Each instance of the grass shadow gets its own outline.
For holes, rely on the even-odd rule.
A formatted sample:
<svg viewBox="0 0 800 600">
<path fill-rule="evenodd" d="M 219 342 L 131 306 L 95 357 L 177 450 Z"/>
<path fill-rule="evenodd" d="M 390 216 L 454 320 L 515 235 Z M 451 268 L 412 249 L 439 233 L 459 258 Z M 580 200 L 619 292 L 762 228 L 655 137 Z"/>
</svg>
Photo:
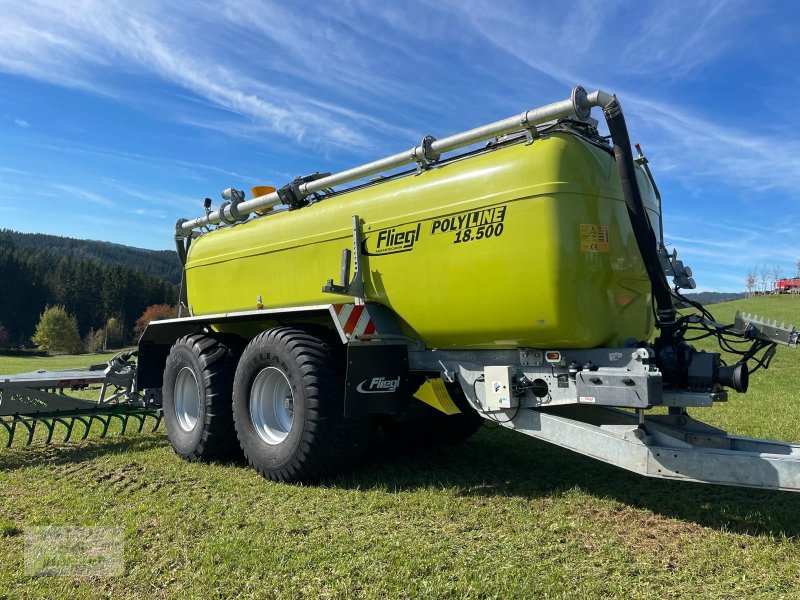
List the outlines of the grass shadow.
<svg viewBox="0 0 800 600">
<path fill-rule="evenodd" d="M 474 496 L 515 496 L 532 499 L 562 495 L 577 489 L 601 498 L 608 498 L 632 507 L 646 509 L 665 517 L 688 521 L 707 527 L 751 535 L 769 535 L 793 537 L 800 535 L 800 494 L 646 478 L 554 446 L 504 430 L 483 431 L 462 445 L 398 450 L 386 444 L 376 447 L 365 465 L 350 476 L 337 478 L 331 485 L 350 488 L 401 491 L 433 487 L 454 489 L 457 495 Z"/>
<path fill-rule="evenodd" d="M 158 448 L 168 448 L 170 444 L 163 430 L 155 432 L 139 432 L 122 435 L 111 433 L 107 437 L 91 436 L 85 440 L 75 440 L 67 442 L 55 442 L 48 444 L 36 441 L 29 446 L 15 444 L 10 448 L 0 447 L 0 471 L 30 467 L 44 464 L 51 465 L 62 465 L 91 460 L 109 454 L 144 452 Z M 215 464 L 248 467 L 247 462 L 237 447 L 227 454 L 208 461 Z"/>
<path fill-rule="evenodd" d="M 365 462 L 350 475 L 337 477 L 324 483 L 332 487 L 395 492 L 432 488 L 445 488 L 460 496 L 500 496 L 532 499 L 561 496 L 578 489 L 595 497 L 610 499 L 630 507 L 646 509 L 661 516 L 695 523 L 702 526 L 745 534 L 795 537 L 800 535 L 800 494 L 650 479 L 503 429 L 492 431 L 483 430 L 463 445 L 398 449 L 386 443 L 373 445 Z M 31 452 L 26 446 L 0 450 L 0 471 L 40 466 L 66 465 L 94 459 L 109 454 L 144 452 L 169 446 L 163 433 L 89 439 L 66 444 L 38 445 Z M 215 461 L 219 464 L 247 467 L 243 458 L 236 456 Z"/>
<path fill-rule="evenodd" d="M 137 433 L 129 436 L 111 435 L 103 438 L 91 437 L 85 440 L 45 445 L 41 443 L 35 443 L 30 446 L 13 446 L 12 448 L 0 450 L 0 471 L 17 469 L 36 466 L 44 464 L 51 465 L 62 465 L 91 460 L 103 455 L 121 453 L 148 451 L 155 448 L 163 447 L 168 444 L 163 434 L 151 433 Z"/>
</svg>

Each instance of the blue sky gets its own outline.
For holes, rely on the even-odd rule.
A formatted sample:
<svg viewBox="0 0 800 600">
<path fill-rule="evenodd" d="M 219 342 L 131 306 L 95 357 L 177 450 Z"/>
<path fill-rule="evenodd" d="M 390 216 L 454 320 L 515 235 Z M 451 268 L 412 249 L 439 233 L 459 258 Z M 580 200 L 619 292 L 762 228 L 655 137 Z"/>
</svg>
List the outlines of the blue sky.
<svg viewBox="0 0 800 600">
<path fill-rule="evenodd" d="M 284 183 L 300 173 L 340 170 L 411 147 L 426 133 L 441 137 L 566 97 L 575 84 L 617 93 L 627 116 L 632 139 L 641 142 L 664 196 L 666 237 L 693 269 L 700 289 L 739 291 L 749 269 L 780 266 L 783 275 L 794 275 L 800 254 L 800 147 L 795 126 L 800 73 L 800 2 L 551 2 L 446 0 L 405 2 L 277 2 L 234 0 L 212 2 L 0 0 L 0 227 L 111 241 L 148 248 L 171 248 L 174 220 L 199 215 L 205 195 L 217 201 L 223 188 Z"/>
</svg>

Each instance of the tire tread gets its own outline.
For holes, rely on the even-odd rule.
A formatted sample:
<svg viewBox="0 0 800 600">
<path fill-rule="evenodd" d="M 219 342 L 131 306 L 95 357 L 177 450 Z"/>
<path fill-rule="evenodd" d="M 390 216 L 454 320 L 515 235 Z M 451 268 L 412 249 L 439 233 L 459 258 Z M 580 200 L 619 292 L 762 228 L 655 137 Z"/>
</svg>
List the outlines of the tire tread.
<svg viewBox="0 0 800 600">
<path fill-rule="evenodd" d="M 233 419 L 231 396 L 231 389 L 236 363 L 236 357 L 232 348 L 219 337 L 203 334 L 190 334 L 177 340 L 173 347 L 181 344 L 186 345 L 197 358 L 202 370 L 202 384 L 205 388 L 206 410 L 202 436 L 199 443 L 192 452 L 180 455 L 189 460 L 207 460 L 212 458 L 232 456 L 238 454 L 238 447 Z"/>
<path fill-rule="evenodd" d="M 343 415 L 343 373 L 337 371 L 337 349 L 323 338 L 301 328 L 292 326 L 280 326 L 261 333 L 250 342 L 242 357 L 243 364 L 251 353 L 261 352 L 264 347 L 279 346 L 290 356 L 297 366 L 302 378 L 299 384 L 304 388 L 306 413 L 304 421 L 305 427 L 297 450 L 289 463 L 279 468 L 271 468 L 249 456 L 247 450 L 243 450 L 250 465 L 264 477 L 276 481 L 291 482 L 317 480 L 353 466 L 363 453 L 369 431 L 369 422 L 365 419 L 345 419 Z M 247 415 L 234 413 L 234 424 L 241 440 L 244 429 L 252 426 Z"/>
</svg>

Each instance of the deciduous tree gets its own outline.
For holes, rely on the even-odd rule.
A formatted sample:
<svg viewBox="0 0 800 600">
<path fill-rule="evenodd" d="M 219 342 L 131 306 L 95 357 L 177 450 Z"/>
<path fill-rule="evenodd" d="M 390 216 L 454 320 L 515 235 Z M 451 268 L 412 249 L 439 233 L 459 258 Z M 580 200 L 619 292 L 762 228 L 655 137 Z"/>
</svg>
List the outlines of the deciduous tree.
<svg viewBox="0 0 800 600">
<path fill-rule="evenodd" d="M 749 296 L 752 296 L 756 286 L 756 270 L 755 268 L 747 272 L 746 285 L 746 289 Z"/>
<path fill-rule="evenodd" d="M 102 329 L 97 330 L 92 329 L 84 336 L 83 343 L 84 351 L 91 353 L 97 353 L 104 350 L 105 340 L 105 331 Z"/>
<path fill-rule="evenodd" d="M 121 348 L 124 344 L 124 328 L 122 323 L 119 319 L 112 317 L 107 320 L 104 328 L 105 340 L 104 349 L 110 349 Z"/>
<path fill-rule="evenodd" d="M 134 336 L 138 339 L 144 331 L 148 324 L 152 321 L 174 318 L 177 317 L 177 306 L 166 304 L 158 304 L 148 306 L 137 320 L 134 329 Z"/>
<path fill-rule="evenodd" d="M 74 316 L 70 315 L 63 306 L 48 306 L 42 314 L 36 328 L 35 334 L 31 338 L 38 348 L 49 351 L 72 353 L 78 350 L 80 343 L 80 339 L 77 321 Z"/>
<path fill-rule="evenodd" d="M 777 284 L 780 279 L 782 279 L 782 267 L 779 265 L 775 265 L 773 268 L 773 289 L 777 289 Z"/>
<path fill-rule="evenodd" d="M 770 273 L 768 267 L 763 264 L 759 272 L 760 278 L 761 278 L 762 290 L 765 294 L 767 291 L 767 283 L 769 279 Z"/>
</svg>

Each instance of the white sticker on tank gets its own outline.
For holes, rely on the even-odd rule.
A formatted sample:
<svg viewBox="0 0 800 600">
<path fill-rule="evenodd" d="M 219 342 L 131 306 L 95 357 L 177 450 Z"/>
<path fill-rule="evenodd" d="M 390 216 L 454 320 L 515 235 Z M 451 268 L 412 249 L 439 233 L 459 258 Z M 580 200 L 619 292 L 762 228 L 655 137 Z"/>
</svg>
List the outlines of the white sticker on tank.
<svg viewBox="0 0 800 600">
<path fill-rule="evenodd" d="M 623 353 L 615 352 L 611 352 L 613 353 L 609 353 L 609 361 L 612 362 L 616 362 L 624 357 Z"/>
</svg>

